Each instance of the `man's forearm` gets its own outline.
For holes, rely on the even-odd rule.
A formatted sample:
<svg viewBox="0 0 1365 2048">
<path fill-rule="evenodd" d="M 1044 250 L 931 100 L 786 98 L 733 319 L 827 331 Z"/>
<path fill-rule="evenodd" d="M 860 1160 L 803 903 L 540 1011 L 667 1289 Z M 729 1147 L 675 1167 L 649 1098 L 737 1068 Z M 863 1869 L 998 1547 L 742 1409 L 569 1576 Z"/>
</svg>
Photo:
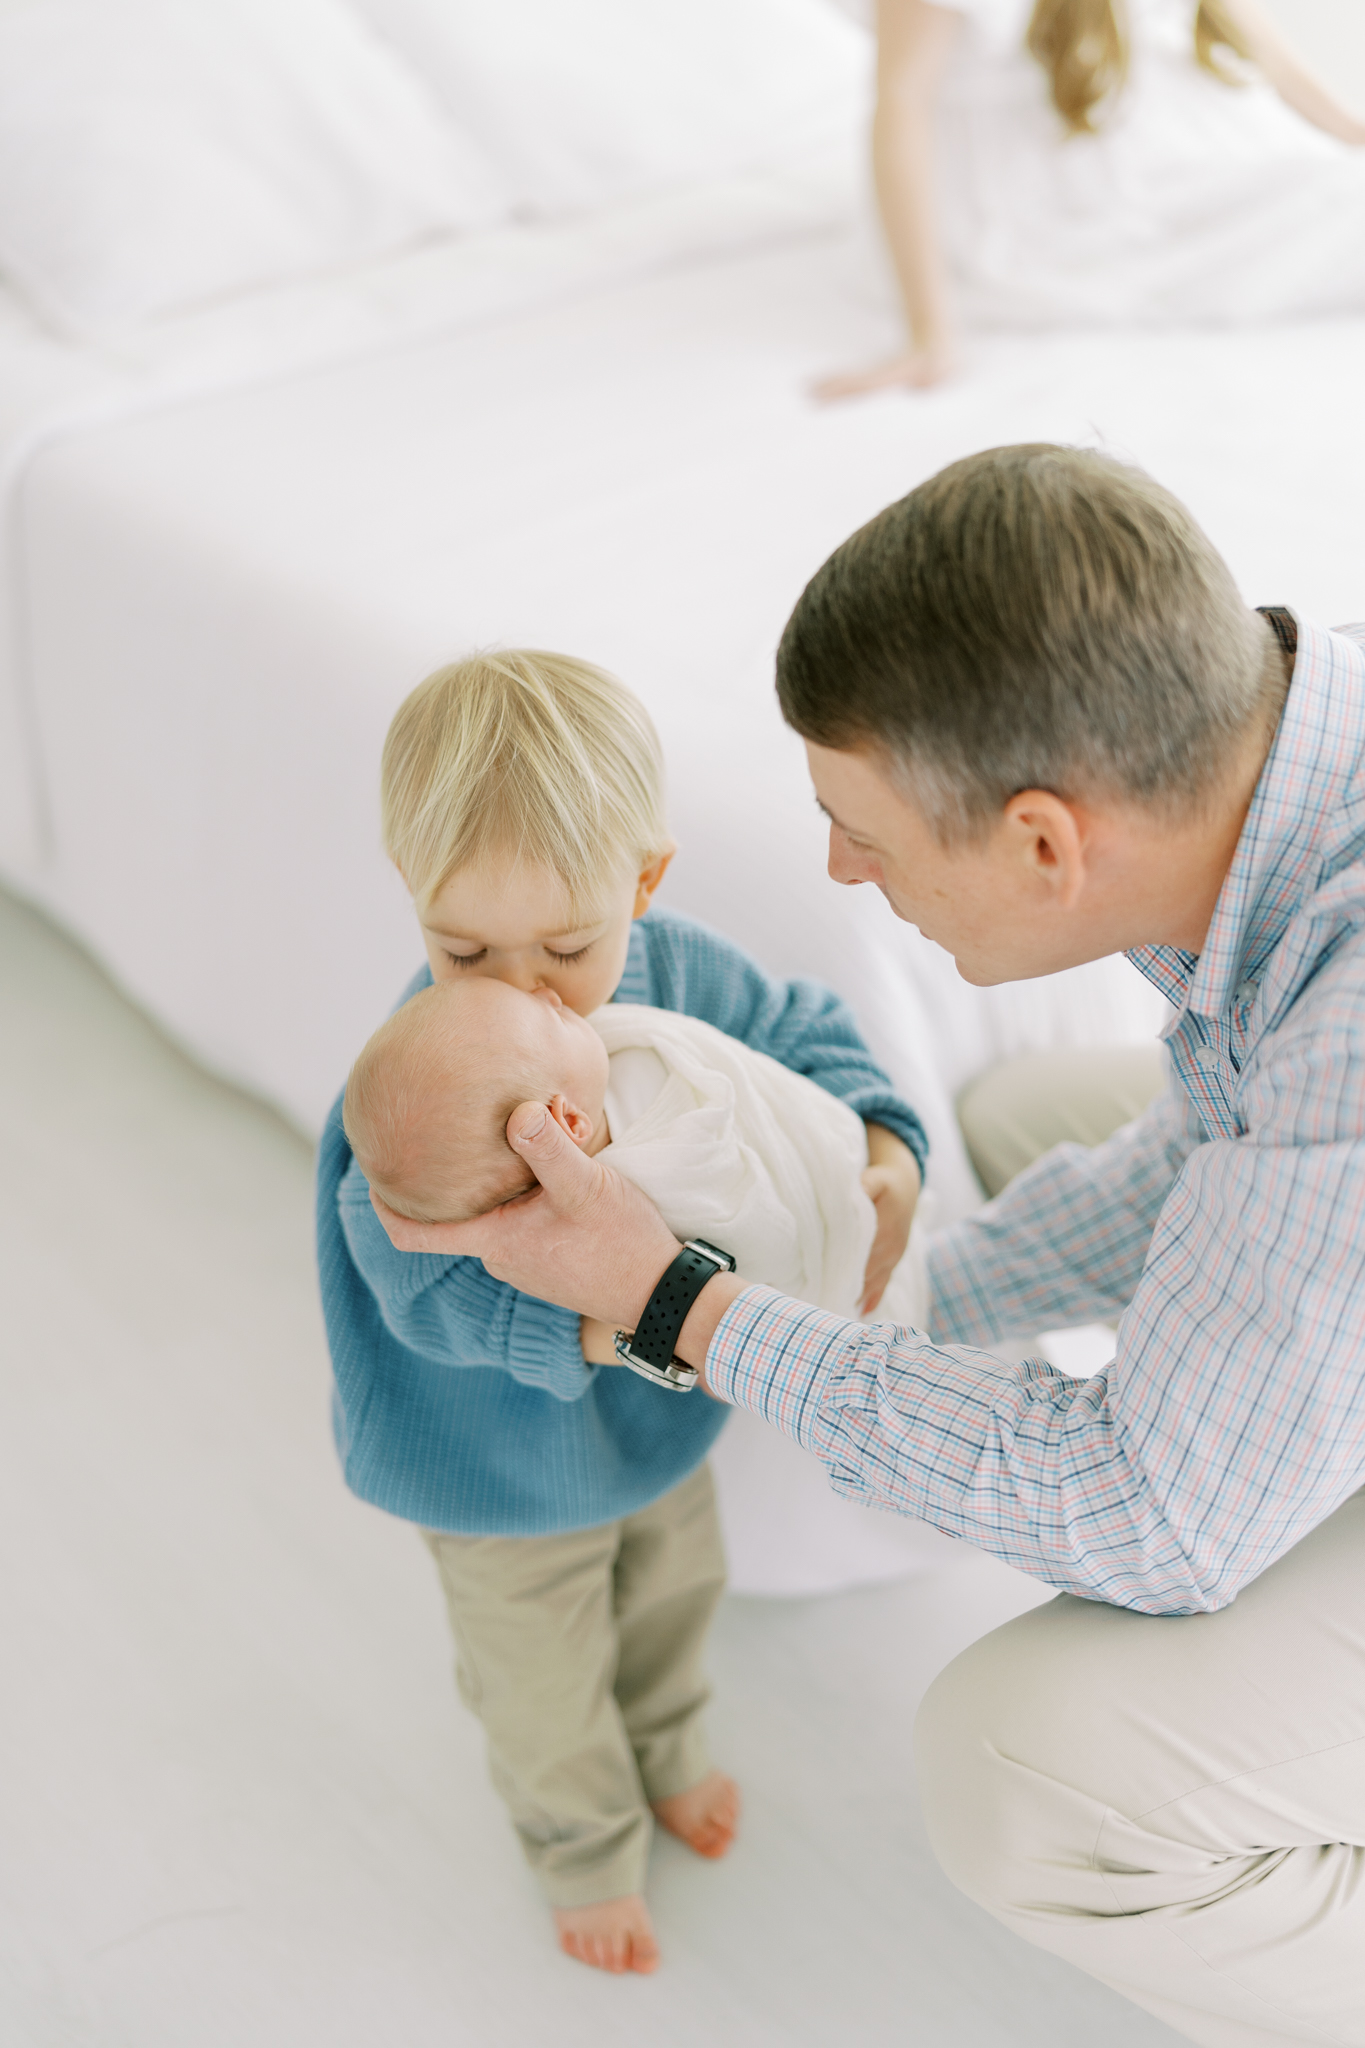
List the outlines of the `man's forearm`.
<svg viewBox="0 0 1365 2048">
<path fill-rule="evenodd" d="M 1226 1603 L 1237 1587 L 1218 1572 L 1207 1580 L 1186 1553 L 1168 1492 L 1132 1454 L 1111 1410 L 1113 1367 L 1087 1381 L 1069 1378 L 1038 1357 L 1016 1365 L 972 1349 L 937 1346 L 913 1330 L 854 1323 L 752 1284 L 735 1291 L 714 1318 L 708 1353 L 708 1383 L 714 1398 L 748 1409 L 791 1437 L 823 1465 L 837 1493 L 862 1505 L 923 1520 L 944 1533 L 966 1540 L 1058 1589 L 1151 1613 L 1193 1613 Z"/>
<path fill-rule="evenodd" d="M 989 1347 L 1010 1333 L 1118 1318 L 1137 1288 L 1158 1216 L 1186 1160 L 1204 1135 L 1184 1097 L 1167 1093 L 1134 1122 L 1096 1147 L 1059 1146 L 1025 1171 L 983 1211 L 934 1235 L 927 1253 L 932 1302 L 930 1328 L 936 1339 Z"/>
<path fill-rule="evenodd" d="M 705 1375 L 705 1359 L 715 1332 L 728 1309 L 749 1284 L 736 1274 L 720 1273 L 708 1282 L 697 1297 L 684 1322 L 675 1347 L 676 1354 L 700 1373 L 702 1385 L 709 1394 L 712 1390 Z"/>
</svg>

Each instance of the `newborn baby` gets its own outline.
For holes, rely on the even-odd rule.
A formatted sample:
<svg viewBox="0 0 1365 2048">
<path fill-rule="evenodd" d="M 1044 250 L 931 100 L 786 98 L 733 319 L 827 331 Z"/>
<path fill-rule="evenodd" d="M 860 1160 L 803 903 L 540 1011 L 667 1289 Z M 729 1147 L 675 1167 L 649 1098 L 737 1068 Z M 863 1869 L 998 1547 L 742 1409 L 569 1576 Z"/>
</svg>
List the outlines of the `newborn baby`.
<svg viewBox="0 0 1365 2048">
<path fill-rule="evenodd" d="M 372 1188 L 398 1213 L 422 1221 L 462 1220 L 514 1199 L 536 1185 L 530 1171 L 505 1142 L 506 1120 L 519 1102 L 539 1099 L 576 1143 L 643 1188 L 679 1238 L 701 1237 L 734 1253 L 740 1275 L 841 1314 L 855 1314 L 875 1226 L 874 1209 L 859 1180 L 867 1161 L 865 1126 L 853 1110 L 814 1083 L 695 1018 L 642 1006 L 608 1004 L 585 1020 L 546 988 L 530 995 L 494 978 L 473 977 L 438 983 L 411 999 L 374 1034 L 354 1067 L 346 1091 L 343 1120 L 353 1151 Z M 922 1322 L 915 1281 L 919 1249 L 914 1238 L 878 1309 L 881 1321 Z"/>
</svg>

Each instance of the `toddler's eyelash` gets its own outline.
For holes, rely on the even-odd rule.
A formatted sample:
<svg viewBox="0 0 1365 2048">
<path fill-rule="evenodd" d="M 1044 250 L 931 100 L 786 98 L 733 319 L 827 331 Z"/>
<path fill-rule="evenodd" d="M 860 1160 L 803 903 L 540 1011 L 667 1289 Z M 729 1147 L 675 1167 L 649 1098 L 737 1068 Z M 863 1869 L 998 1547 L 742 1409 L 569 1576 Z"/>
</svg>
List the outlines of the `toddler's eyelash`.
<svg viewBox="0 0 1365 2048">
<path fill-rule="evenodd" d="M 575 964 L 583 960 L 592 949 L 592 942 L 570 953 L 559 952 L 546 947 L 549 957 L 559 964 Z M 447 952 L 447 959 L 458 969 L 465 969 L 473 967 L 486 958 L 486 949 L 481 949 L 476 953 L 469 955 L 457 955 Z"/>
</svg>

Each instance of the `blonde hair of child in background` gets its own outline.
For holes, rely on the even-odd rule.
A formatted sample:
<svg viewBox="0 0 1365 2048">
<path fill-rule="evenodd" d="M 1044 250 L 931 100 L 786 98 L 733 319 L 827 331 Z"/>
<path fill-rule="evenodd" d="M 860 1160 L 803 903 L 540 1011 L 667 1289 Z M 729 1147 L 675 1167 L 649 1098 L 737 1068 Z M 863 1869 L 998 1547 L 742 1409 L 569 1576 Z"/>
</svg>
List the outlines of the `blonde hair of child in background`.
<svg viewBox="0 0 1365 2048">
<path fill-rule="evenodd" d="M 1041 0 L 1036 1 L 1025 42 L 1029 52 L 1049 76 L 1052 101 L 1072 133 L 1093 133 L 1092 111 L 1104 100 L 1120 90 L 1128 75 L 1130 53 L 1122 0 Z M 1193 28 L 1194 52 L 1198 65 L 1229 86 L 1241 82 L 1220 59 L 1220 47 L 1244 59 L 1251 55 L 1246 40 L 1218 0 L 1200 0 Z"/>
</svg>

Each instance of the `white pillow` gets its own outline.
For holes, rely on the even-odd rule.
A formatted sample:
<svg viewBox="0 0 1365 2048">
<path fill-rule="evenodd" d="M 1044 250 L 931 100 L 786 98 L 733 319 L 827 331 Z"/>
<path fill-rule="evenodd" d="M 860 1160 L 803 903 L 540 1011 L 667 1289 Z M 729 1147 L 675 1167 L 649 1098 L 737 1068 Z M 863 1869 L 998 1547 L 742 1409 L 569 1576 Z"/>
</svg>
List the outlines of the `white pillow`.
<svg viewBox="0 0 1365 2048">
<path fill-rule="evenodd" d="M 478 145 L 457 133 L 418 78 L 339 0 L 45 0 L 0 16 L 0 266 L 50 321 L 77 334 L 117 331 L 152 316 L 276 280 L 363 259 L 436 232 L 471 228 L 508 213 L 512 197 Z"/>
<path fill-rule="evenodd" d="M 872 52 L 869 37 L 825 0 L 354 0 L 362 12 L 424 75 L 450 114 L 482 143 L 512 185 L 522 210 L 542 217 L 596 208 L 654 187 L 723 175 L 793 155 L 858 123 L 865 105 Z"/>
</svg>

